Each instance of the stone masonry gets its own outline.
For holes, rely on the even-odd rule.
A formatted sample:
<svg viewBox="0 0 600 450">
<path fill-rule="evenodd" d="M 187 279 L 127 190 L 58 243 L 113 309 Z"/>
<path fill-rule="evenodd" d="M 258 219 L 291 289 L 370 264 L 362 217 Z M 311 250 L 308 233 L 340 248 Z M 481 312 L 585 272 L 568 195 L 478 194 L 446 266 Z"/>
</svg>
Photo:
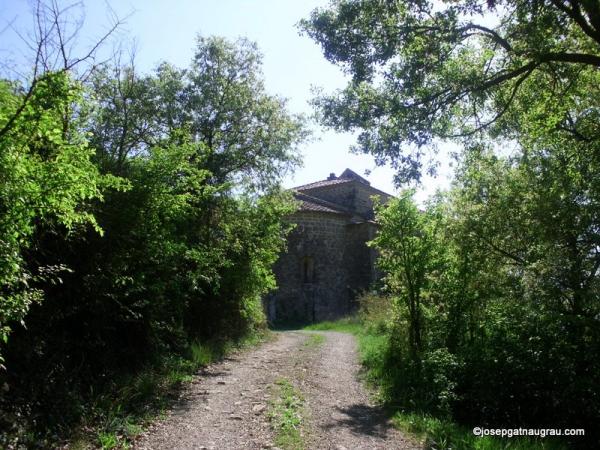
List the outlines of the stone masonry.
<svg viewBox="0 0 600 450">
<path fill-rule="evenodd" d="M 370 186 L 368 181 L 347 168 L 338 178 L 332 173 L 327 179 L 294 188 L 294 195 L 299 203 L 299 208 L 289 219 L 297 225 L 288 237 L 287 250 L 281 254 L 274 268 L 278 289 L 266 299 L 267 316 L 271 322 L 314 322 L 338 318 L 351 312 L 353 308 L 353 301 L 360 292 L 367 290 L 377 277 L 375 266 L 375 251 L 365 244 L 374 237 L 375 227 L 372 196 L 378 197 L 384 203 L 392 196 Z"/>
</svg>

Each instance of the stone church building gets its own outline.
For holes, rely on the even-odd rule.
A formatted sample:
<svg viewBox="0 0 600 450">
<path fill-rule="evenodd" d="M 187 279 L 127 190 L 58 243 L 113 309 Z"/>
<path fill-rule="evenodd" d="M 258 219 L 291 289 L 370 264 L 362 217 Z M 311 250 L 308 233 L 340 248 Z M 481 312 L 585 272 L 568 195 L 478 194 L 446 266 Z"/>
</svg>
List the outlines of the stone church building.
<svg viewBox="0 0 600 450">
<path fill-rule="evenodd" d="M 332 174 L 324 180 L 293 188 L 293 193 L 299 204 L 299 209 L 291 215 L 290 221 L 297 225 L 288 237 L 287 250 L 281 254 L 274 268 L 278 289 L 265 300 L 268 317 L 271 322 L 316 322 L 340 317 L 352 311 L 356 296 L 367 289 L 377 277 L 375 266 L 375 251 L 365 244 L 374 237 L 375 227 L 372 196 L 376 196 L 385 203 L 391 196 L 371 186 L 369 181 L 347 168 L 339 177 Z"/>
</svg>

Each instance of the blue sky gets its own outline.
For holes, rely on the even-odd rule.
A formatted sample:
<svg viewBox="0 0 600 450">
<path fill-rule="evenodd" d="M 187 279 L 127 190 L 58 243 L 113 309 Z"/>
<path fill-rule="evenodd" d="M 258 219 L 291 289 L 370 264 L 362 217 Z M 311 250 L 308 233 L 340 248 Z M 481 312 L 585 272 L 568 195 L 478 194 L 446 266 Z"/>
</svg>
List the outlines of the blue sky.
<svg viewBox="0 0 600 450">
<path fill-rule="evenodd" d="M 286 97 L 292 112 L 310 114 L 311 86 L 317 86 L 329 91 L 345 86 L 344 73 L 324 59 L 317 44 L 306 36 L 301 36 L 296 26 L 299 20 L 308 16 L 315 7 L 327 5 L 327 0 L 123 0 L 110 2 L 111 6 L 120 17 L 128 18 L 106 50 L 121 42 L 127 47 L 135 41 L 137 67 L 143 71 L 150 71 L 161 61 L 165 60 L 180 67 L 186 67 L 191 59 L 196 34 L 218 35 L 233 39 L 243 36 L 257 43 L 263 55 L 263 66 L 266 88 L 271 93 Z M 374 186 L 393 194 L 392 170 L 386 167 L 376 168 L 372 158 L 366 155 L 352 155 L 348 150 L 355 138 L 350 134 L 340 134 L 324 129 L 314 124 L 315 140 L 303 146 L 304 166 L 284 182 L 286 188 L 325 178 L 331 172 L 338 174 L 348 167 L 361 174 L 366 170 L 373 170 L 368 178 Z M 81 32 L 82 44 L 91 43 L 110 23 L 106 2 L 99 0 L 85 0 L 85 26 Z M 30 4 L 29 0 L 0 0 L 0 31 L 12 20 L 14 27 L 23 30 L 31 27 Z M 4 60 L 8 53 L 18 62 L 23 45 L 11 30 L 5 30 L 1 35 L 0 55 Z M 420 202 L 438 186 L 448 184 L 444 177 L 433 179 L 427 177 L 418 195 Z M 442 174 L 451 172 L 444 164 L 441 168 Z"/>
</svg>

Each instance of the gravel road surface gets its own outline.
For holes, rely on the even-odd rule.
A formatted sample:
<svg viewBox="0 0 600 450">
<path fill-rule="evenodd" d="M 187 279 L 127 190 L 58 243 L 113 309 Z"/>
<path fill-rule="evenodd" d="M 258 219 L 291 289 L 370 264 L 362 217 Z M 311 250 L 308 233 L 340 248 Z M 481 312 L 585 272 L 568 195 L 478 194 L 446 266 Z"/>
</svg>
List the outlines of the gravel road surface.
<svg viewBox="0 0 600 450">
<path fill-rule="evenodd" d="M 186 389 L 180 402 L 170 411 L 165 419 L 157 421 L 136 442 L 135 449 L 205 449 L 226 450 L 249 449 L 276 449 L 274 433 L 268 415 L 274 382 L 283 378 L 289 380 L 302 394 L 305 400 L 303 411 L 303 436 L 306 450 L 319 449 L 355 450 L 362 449 L 415 449 L 420 448 L 415 442 L 392 427 L 380 408 L 373 401 L 358 377 L 360 367 L 358 362 L 354 337 L 346 333 L 287 331 L 276 333 L 276 338 L 251 351 L 242 352 L 204 369 Z M 325 335 L 325 340 L 318 344 L 310 336 L 311 332 Z"/>
</svg>

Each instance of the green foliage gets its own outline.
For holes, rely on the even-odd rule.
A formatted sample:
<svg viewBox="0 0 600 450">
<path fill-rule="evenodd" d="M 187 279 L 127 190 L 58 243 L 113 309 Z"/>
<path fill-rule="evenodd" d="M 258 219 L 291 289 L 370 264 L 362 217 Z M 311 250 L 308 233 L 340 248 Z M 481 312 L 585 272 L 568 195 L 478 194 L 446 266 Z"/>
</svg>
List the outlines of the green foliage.
<svg viewBox="0 0 600 450">
<path fill-rule="evenodd" d="M 522 437 L 515 437 L 504 440 L 489 436 L 478 437 L 473 434 L 472 430 L 449 421 L 437 418 L 427 414 L 407 413 L 397 412 L 392 419 L 397 427 L 419 437 L 423 440 L 423 448 L 434 450 L 450 449 L 463 450 L 500 450 L 511 449 L 515 450 L 544 449 L 552 449 L 561 450 L 566 448 L 563 444 L 555 441 L 537 441 Z"/>
<path fill-rule="evenodd" d="M 596 109 L 600 60 L 600 34 L 597 3 L 580 0 L 564 1 L 466 0 L 443 2 L 412 0 L 338 0 L 325 7 L 314 10 L 308 19 L 301 22 L 301 28 L 321 46 L 326 59 L 343 67 L 352 77 L 345 89 L 332 93 L 319 95 L 315 102 L 325 124 L 339 130 L 361 130 L 355 150 L 373 155 L 378 163 L 390 162 L 397 171 L 397 182 L 420 178 L 425 153 L 433 156 L 431 149 L 441 138 L 463 142 L 481 138 L 496 140 L 501 137 L 511 142 L 526 130 L 536 129 L 540 137 L 543 129 L 584 141 L 597 139 L 598 114 Z M 435 163 L 426 168 L 435 171 Z"/>
<path fill-rule="evenodd" d="M 304 346 L 312 349 L 320 347 L 325 341 L 326 339 L 324 335 L 320 334 L 311 334 L 308 338 L 304 343 Z"/>
<path fill-rule="evenodd" d="M 353 330 L 357 330 L 359 327 L 359 323 L 353 318 L 345 318 L 334 322 L 332 321 L 325 321 L 311 324 L 303 328 L 306 330 L 317 331 L 326 331 L 331 330 L 338 331 L 353 332 Z"/>
<path fill-rule="evenodd" d="M 47 73 L 34 80 L 26 95 L 18 85 L 0 79 L 0 202 L 2 206 L 0 214 L 0 329 L 0 345 L 4 346 L 15 323 L 22 323 L 32 303 L 41 301 L 44 293 L 36 286 L 44 282 L 59 282 L 66 269 L 63 265 L 28 265 L 23 254 L 31 247 L 34 234 L 43 227 L 51 229 L 63 228 L 70 232 L 82 226 L 90 225 L 98 232 L 102 232 L 87 204 L 94 199 L 101 199 L 105 187 L 117 185 L 115 177 L 101 176 L 91 160 L 94 152 L 88 145 L 83 135 L 75 126 L 75 112 L 82 102 L 82 88 L 64 72 Z M 4 360 L 0 351 L 0 363 Z"/>
<path fill-rule="evenodd" d="M 387 272 L 386 287 L 393 297 L 391 322 L 385 334 L 387 342 L 372 361 L 385 399 L 401 408 L 455 418 L 469 425 L 579 427 L 591 428 L 600 415 L 595 396 L 600 380 L 597 375 L 597 358 L 600 353 L 600 339 L 595 322 L 598 312 L 599 224 L 597 215 L 591 211 L 600 199 L 596 177 L 581 177 L 576 167 L 583 160 L 592 168 L 598 163 L 596 154 L 581 154 L 576 146 L 545 152 L 534 147 L 511 159 L 494 156 L 491 152 L 474 148 L 467 153 L 451 192 L 434 200 L 424 211 L 418 211 L 407 194 L 378 211 L 382 229 L 374 243 L 381 253 L 381 265 Z M 413 313 L 409 295 L 416 290 L 419 296 L 420 315 Z M 415 328 L 421 331 L 421 345 L 414 344 Z M 586 443 L 594 442 L 595 437 L 588 435 Z"/>
<path fill-rule="evenodd" d="M 119 173 L 126 169 L 128 157 L 144 153 L 147 149 L 164 141 L 179 143 L 189 141 L 205 145 L 201 163 L 211 174 L 210 183 L 215 186 L 234 181 L 238 189 L 263 192 L 278 184 L 285 174 L 294 169 L 300 162 L 296 146 L 308 136 L 304 117 L 290 114 L 286 109 L 286 100 L 267 93 L 262 79 L 261 56 L 255 44 L 244 38 L 231 42 L 223 38 L 198 36 L 195 52 L 189 68 L 180 69 L 166 62 L 161 63 L 152 75 L 140 76 L 130 67 L 113 67 L 97 72 L 92 83 L 93 92 L 96 97 L 95 119 L 91 125 L 92 142 L 98 149 L 98 160 L 104 169 Z"/>
<path fill-rule="evenodd" d="M 113 433 L 98 433 L 98 441 L 100 445 L 103 450 L 105 449 L 110 450 L 118 447 L 119 441 L 118 437 Z"/>
<path fill-rule="evenodd" d="M 423 293 L 425 289 L 429 273 L 435 270 L 436 261 L 434 253 L 435 249 L 436 222 L 428 211 L 419 211 L 412 200 L 413 191 L 407 191 L 390 201 L 388 205 L 376 208 L 381 229 L 371 245 L 375 246 L 381 251 L 378 263 L 381 268 L 386 274 L 386 285 L 395 293 L 402 304 L 399 308 L 408 312 L 409 345 L 415 359 L 422 350 L 422 339 L 424 316 Z"/>
<path fill-rule="evenodd" d="M 214 350 L 210 347 L 200 342 L 193 342 L 190 347 L 191 360 L 195 366 L 200 367 L 205 366 L 214 361 L 215 354 Z"/>
<path fill-rule="evenodd" d="M 0 263 L 1 290 L 0 326 L 7 327 L 22 319 L 28 328 L 16 327 L 6 348 L 6 371 L 0 374 L 0 404 L 0 426 L 10 434 L 0 434 L 0 446 L 25 429 L 34 436 L 27 445 L 48 435 L 55 436 L 93 416 L 108 421 L 98 437 L 101 446 L 122 445 L 128 415 L 154 398 L 158 407 L 163 403 L 156 386 L 174 386 L 189 381 L 194 371 L 228 351 L 230 344 L 258 334 L 267 328 L 260 298 L 276 286 L 271 268 L 284 245 L 289 226 L 283 218 L 295 208 L 291 196 L 280 189 L 281 177 L 298 164 L 297 145 L 308 136 L 303 119 L 287 112 L 284 100 L 266 93 L 262 80 L 260 57 L 255 45 L 243 39 L 234 43 L 218 38 L 199 38 L 190 69 L 181 70 L 164 63 L 153 74 L 140 76 L 132 68 L 106 66 L 94 73 L 85 87 L 77 86 L 77 98 L 65 73 L 40 79 L 23 112 L 2 139 L 11 139 L 0 166 L 8 208 L 0 220 L 0 228 L 12 237 Z M 23 96 L 6 83 L 1 85 L 6 118 L 17 108 Z M 45 86 L 51 79 L 62 92 L 47 91 Z M 147 370 L 166 360 L 164 373 Z M 123 407 L 114 413 L 117 427 L 105 413 L 115 410 L 117 404 Z M 26 311 L 29 303 L 43 296 L 45 301 Z M 67 105 L 73 113 L 62 115 Z M 111 380 L 119 379 L 118 389 Z"/>
<path fill-rule="evenodd" d="M 600 340 L 599 329 L 600 236 L 598 170 L 600 147 L 598 104 L 600 55 L 597 2 L 574 1 L 419 1 L 339 0 L 315 11 L 300 26 L 322 46 L 325 56 L 352 75 L 345 89 L 331 94 L 320 94 L 314 102 L 324 124 L 339 130 L 360 130 L 356 150 L 373 155 L 378 163 L 390 162 L 397 171 L 397 184 L 421 178 L 425 153 L 432 157 L 439 142 L 450 139 L 463 146 L 456 158 L 458 167 L 453 187 L 419 211 L 407 192 L 377 212 L 382 228 L 373 243 L 380 252 L 387 292 L 392 297 L 391 319 L 379 328 L 386 343 L 369 352 L 386 400 L 400 408 L 455 418 L 462 423 L 594 428 L 600 416 L 598 404 Z M 598 438 L 587 433 L 586 441 L 573 439 L 574 445 L 598 446 Z"/>
</svg>

